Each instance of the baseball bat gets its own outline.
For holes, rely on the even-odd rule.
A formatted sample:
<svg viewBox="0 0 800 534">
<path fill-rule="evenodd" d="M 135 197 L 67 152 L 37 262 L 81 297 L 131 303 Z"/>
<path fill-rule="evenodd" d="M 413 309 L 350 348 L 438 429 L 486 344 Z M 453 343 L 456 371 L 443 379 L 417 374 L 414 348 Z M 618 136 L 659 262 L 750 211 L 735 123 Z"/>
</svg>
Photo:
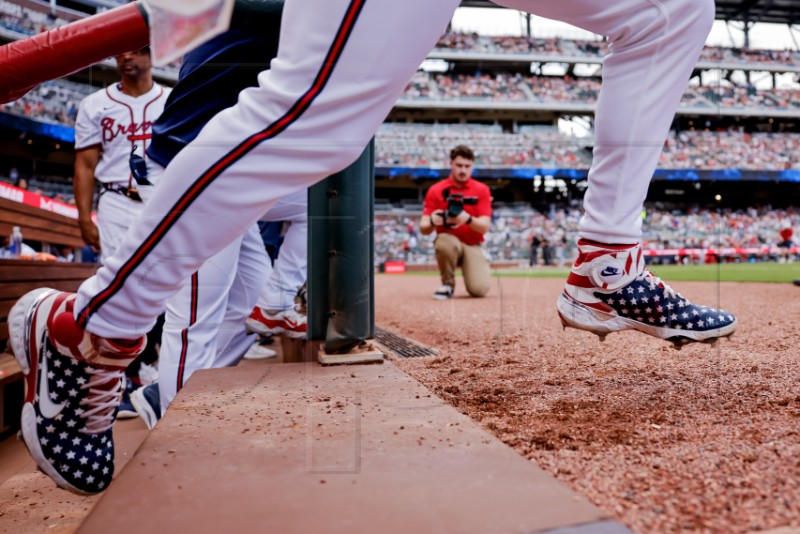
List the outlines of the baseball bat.
<svg viewBox="0 0 800 534">
<path fill-rule="evenodd" d="M 0 47 L 0 72 L 4 73 L 0 79 L 0 103 L 6 103 L 17 99 L 42 82 L 68 75 L 111 57 L 133 50 L 137 50 L 149 45 L 150 38 L 144 8 L 139 1 L 121 6 L 27 38 L 9 43 Z"/>
</svg>

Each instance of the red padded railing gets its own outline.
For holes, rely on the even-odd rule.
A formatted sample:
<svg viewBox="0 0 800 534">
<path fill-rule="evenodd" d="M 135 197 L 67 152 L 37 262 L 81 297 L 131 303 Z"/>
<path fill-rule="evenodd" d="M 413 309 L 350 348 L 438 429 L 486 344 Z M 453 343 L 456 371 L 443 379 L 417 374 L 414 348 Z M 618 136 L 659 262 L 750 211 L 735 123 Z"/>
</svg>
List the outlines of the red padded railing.
<svg viewBox="0 0 800 534">
<path fill-rule="evenodd" d="M 0 104 L 16 100 L 40 83 L 67 75 L 119 54 L 145 47 L 149 44 L 149 32 L 142 6 L 137 2 L 119 7 L 0 47 Z"/>
</svg>

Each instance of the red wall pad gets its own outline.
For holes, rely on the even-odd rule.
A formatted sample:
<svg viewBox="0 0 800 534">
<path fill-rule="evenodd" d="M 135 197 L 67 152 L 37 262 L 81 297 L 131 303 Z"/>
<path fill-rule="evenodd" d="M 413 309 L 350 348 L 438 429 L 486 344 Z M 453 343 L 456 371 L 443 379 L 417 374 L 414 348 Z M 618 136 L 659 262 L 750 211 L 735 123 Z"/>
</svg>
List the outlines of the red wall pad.
<svg viewBox="0 0 800 534">
<path fill-rule="evenodd" d="M 31 89 L 42 82 L 68 75 L 106 59 L 133 50 L 137 50 L 149 45 L 149 30 L 144 16 L 138 2 L 119 7 L 31 37 L 4 45 L 0 50 L 0 104 L 18 99 Z"/>
</svg>

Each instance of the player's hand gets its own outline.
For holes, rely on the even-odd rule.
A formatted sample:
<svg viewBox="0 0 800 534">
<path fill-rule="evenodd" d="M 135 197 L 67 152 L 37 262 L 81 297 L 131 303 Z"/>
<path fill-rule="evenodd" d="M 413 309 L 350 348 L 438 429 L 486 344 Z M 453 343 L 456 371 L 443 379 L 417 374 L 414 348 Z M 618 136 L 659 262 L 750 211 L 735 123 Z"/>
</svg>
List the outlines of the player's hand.
<svg viewBox="0 0 800 534">
<path fill-rule="evenodd" d="M 79 225 L 81 233 L 83 239 L 96 253 L 100 252 L 100 247 L 99 232 L 97 226 L 90 220 L 79 220 Z"/>
<path fill-rule="evenodd" d="M 444 226 L 444 210 L 436 210 L 431 213 L 430 217 L 431 223 L 435 226 Z"/>
</svg>

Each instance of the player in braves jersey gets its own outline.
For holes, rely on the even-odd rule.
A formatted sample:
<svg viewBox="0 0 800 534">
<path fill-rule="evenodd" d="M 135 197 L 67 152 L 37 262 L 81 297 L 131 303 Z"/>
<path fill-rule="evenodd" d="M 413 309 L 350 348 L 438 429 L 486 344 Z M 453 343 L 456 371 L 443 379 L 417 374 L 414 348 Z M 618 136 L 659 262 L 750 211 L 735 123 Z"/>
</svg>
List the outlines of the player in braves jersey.
<svg viewBox="0 0 800 534">
<path fill-rule="evenodd" d="M 148 185 L 139 186 L 131 173 L 130 160 L 133 155 L 144 156 L 151 137 L 152 125 L 162 112 L 171 90 L 153 81 L 149 48 L 119 55 L 116 59 L 121 81 L 87 96 L 80 104 L 75 125 L 75 141 L 76 157 L 74 177 L 74 189 L 80 229 L 85 242 L 102 253 L 103 259 L 113 253 L 128 228 L 143 206 L 142 195 L 146 196 L 150 189 Z M 97 210 L 99 233 L 91 218 L 96 181 L 101 187 Z"/>
<path fill-rule="evenodd" d="M 236 104 L 213 117 L 196 138 L 170 162 L 153 197 L 107 263 L 74 294 L 41 288 L 22 297 L 9 316 L 10 341 L 29 382 L 23 413 L 24 437 L 39 467 L 61 485 L 79 491 L 99 491 L 109 480 L 107 473 L 98 484 L 97 474 L 52 445 L 62 435 L 113 459 L 110 430 L 116 408 L 120 373 L 142 348 L 142 338 L 130 325 L 152 325 L 167 301 L 204 262 L 237 239 L 280 198 L 308 187 L 352 163 L 361 153 L 447 25 L 461 0 L 286 0 L 278 55 L 258 78 L 259 85 L 242 91 Z M 714 18 L 714 0 L 502 0 L 500 4 L 569 23 L 607 37 L 611 51 L 603 64 L 603 86 L 596 108 L 594 155 L 580 228 L 579 255 L 557 308 L 564 323 L 600 334 L 630 328 L 662 339 L 708 341 L 731 334 L 737 325 L 732 314 L 690 302 L 648 271 L 642 258 L 640 212 L 665 139 Z M 60 379 L 74 384 L 76 377 L 93 382 L 93 387 L 75 387 L 76 396 L 49 395 Z M 106 459 L 99 470 L 109 469 Z"/>
</svg>

